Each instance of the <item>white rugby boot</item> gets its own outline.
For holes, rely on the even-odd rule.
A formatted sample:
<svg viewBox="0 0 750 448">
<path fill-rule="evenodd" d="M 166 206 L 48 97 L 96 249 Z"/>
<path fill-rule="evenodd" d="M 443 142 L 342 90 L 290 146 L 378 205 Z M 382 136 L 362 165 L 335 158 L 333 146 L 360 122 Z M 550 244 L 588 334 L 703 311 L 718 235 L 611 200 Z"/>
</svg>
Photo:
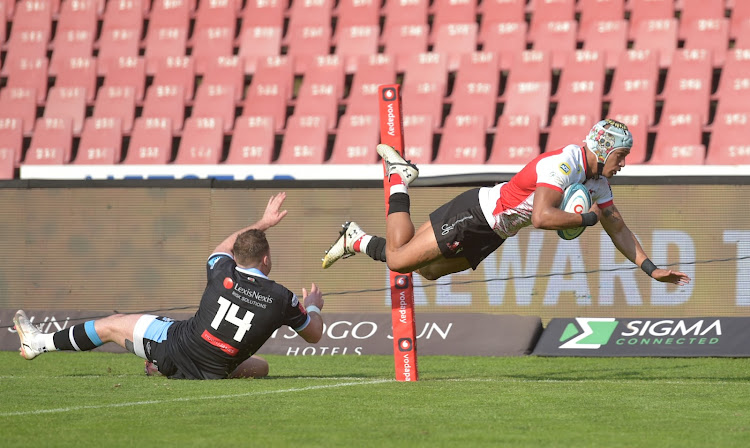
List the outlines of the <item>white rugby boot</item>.
<svg viewBox="0 0 750 448">
<path fill-rule="evenodd" d="M 378 144 L 376 148 L 379 155 L 384 159 L 389 180 L 392 174 L 399 174 L 404 184 L 408 186 L 412 182 L 418 177 L 419 171 L 415 165 L 407 161 L 393 148 L 385 144 Z"/>
<path fill-rule="evenodd" d="M 331 247 L 327 250 L 323 259 L 322 267 L 326 269 L 340 259 L 350 257 L 356 254 L 353 247 L 354 243 L 366 233 L 354 222 L 345 222 L 342 226 L 339 237 Z"/>
<path fill-rule="evenodd" d="M 45 351 L 41 343 L 39 336 L 42 334 L 40 330 L 29 321 L 24 311 L 22 310 L 18 310 L 13 319 L 15 327 L 21 341 L 20 353 L 25 359 L 29 360 L 33 359 Z"/>
</svg>

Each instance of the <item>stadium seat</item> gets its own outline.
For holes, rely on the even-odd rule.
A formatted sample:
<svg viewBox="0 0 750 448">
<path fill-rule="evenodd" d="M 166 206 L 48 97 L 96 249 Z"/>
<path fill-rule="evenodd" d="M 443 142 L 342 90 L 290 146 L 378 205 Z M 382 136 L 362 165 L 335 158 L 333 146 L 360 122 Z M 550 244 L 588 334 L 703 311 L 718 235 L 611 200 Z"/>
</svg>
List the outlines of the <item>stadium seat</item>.
<svg viewBox="0 0 750 448">
<path fill-rule="evenodd" d="M 484 164 L 487 155 L 485 130 L 487 126 L 482 116 L 476 115 L 460 115 L 450 114 L 446 119 L 436 157 L 434 163 L 449 164 Z"/>
<path fill-rule="evenodd" d="M 680 0 L 681 10 L 680 9 L 679 30 L 678 34 L 680 39 L 685 39 L 689 28 L 694 24 L 700 20 L 724 19 L 725 15 L 725 0 Z"/>
<path fill-rule="evenodd" d="M 628 0 L 628 7 L 630 11 L 629 23 L 630 27 L 629 32 L 629 39 L 635 39 L 637 33 L 644 22 L 651 20 L 672 20 L 675 16 L 675 0 Z"/>
<path fill-rule="evenodd" d="M 49 69 L 49 74 L 55 77 L 59 72 L 60 66 L 66 64 L 70 59 L 93 58 L 93 44 L 95 36 L 95 31 L 85 30 L 71 30 L 61 34 L 58 34 L 55 40 L 54 51 L 50 60 Z"/>
<path fill-rule="evenodd" d="M 225 164 L 270 164 L 273 158 L 275 143 L 275 127 L 273 123 L 273 118 L 268 116 L 242 116 L 237 118 L 235 123 L 228 155 Z"/>
<path fill-rule="evenodd" d="M 743 22 L 738 31 L 735 37 L 735 42 L 733 48 L 742 49 L 750 49 L 750 19 Z"/>
<path fill-rule="evenodd" d="M 627 164 L 641 164 L 646 162 L 649 143 L 648 142 L 648 126 L 647 119 L 645 114 L 611 114 L 607 117 L 625 124 L 628 128 L 632 135 L 633 141 L 633 146 L 627 158 Z"/>
<path fill-rule="evenodd" d="M 95 34 L 97 31 L 97 23 L 99 12 L 98 0 L 79 0 L 71 1 L 69 0 L 61 3 L 59 13 L 57 17 L 56 35 L 59 37 L 71 31 L 86 31 Z M 55 40 L 55 47 L 59 44 L 57 37 Z"/>
<path fill-rule="evenodd" d="M 153 75 L 162 61 L 169 57 L 184 56 L 186 52 L 188 30 L 176 27 L 164 28 L 159 28 L 149 27 L 145 43 L 145 54 L 146 70 L 149 75 Z"/>
<path fill-rule="evenodd" d="M 58 87 L 56 86 L 51 88 L 49 94 L 44 110 L 44 118 L 62 118 L 71 121 L 71 128 L 74 136 L 80 136 L 82 131 L 85 117 L 86 107 L 86 92 L 84 88 L 80 87 Z"/>
<path fill-rule="evenodd" d="M 343 115 L 339 124 L 331 156 L 328 162 L 340 164 L 360 164 L 377 163 L 378 156 L 375 148 L 380 141 L 380 136 L 378 115 L 353 115 L 348 113 Z"/>
<path fill-rule="evenodd" d="M 547 125 L 551 92 L 552 74 L 550 60 L 546 53 L 537 51 L 525 51 L 515 58 L 509 75 L 505 92 L 506 99 L 503 114 L 514 115 L 535 115 L 539 117 L 541 126 Z"/>
<path fill-rule="evenodd" d="M 39 118 L 36 123 L 30 146 L 27 151 L 23 162 L 24 164 L 35 165 L 66 164 L 70 162 L 72 149 L 72 124 L 70 120 L 61 118 Z"/>
<path fill-rule="evenodd" d="M 423 53 L 413 56 L 406 65 L 403 86 L 415 85 L 423 83 L 429 83 L 437 85 L 441 95 L 445 95 L 448 81 L 448 62 L 446 57 L 438 53 L 431 52 L 429 53 Z"/>
<path fill-rule="evenodd" d="M 0 11 L 2 14 L 0 17 L 4 17 L 6 22 L 12 18 L 14 14 L 15 10 L 16 0 L 0 0 Z"/>
<path fill-rule="evenodd" d="M 533 46 L 533 50 L 549 52 L 551 57 L 550 61 L 553 69 L 561 69 L 565 62 L 576 49 L 577 41 L 577 23 L 573 20 L 569 21 L 559 21 L 547 22 L 538 28 L 534 36 Z"/>
<path fill-rule="evenodd" d="M 515 116 L 504 114 L 497 121 L 496 132 L 487 164 L 525 164 L 540 154 L 539 136 L 541 130 L 539 117 L 535 115 L 525 115 Z"/>
<path fill-rule="evenodd" d="M 713 69 L 710 53 L 706 50 L 680 50 L 675 53 L 673 61 L 668 71 L 663 93 L 664 99 L 663 115 L 697 114 L 702 124 L 707 124 L 709 119 L 710 100 Z"/>
<path fill-rule="evenodd" d="M 86 93 L 86 101 L 88 104 L 93 103 L 97 88 L 97 75 L 96 60 L 92 57 L 80 57 L 67 59 L 59 67 L 55 82 L 55 87 L 80 87 L 85 89 Z"/>
<path fill-rule="evenodd" d="M 592 27 L 596 27 L 601 22 L 621 21 L 625 19 L 625 0 L 579 0 L 578 7 L 580 11 L 579 32 L 579 37 L 584 38 Z"/>
<path fill-rule="evenodd" d="M 634 49 L 641 50 L 649 50 L 657 52 L 659 56 L 659 64 L 661 68 L 668 68 L 672 62 L 673 56 L 678 45 L 678 24 L 677 19 L 656 19 L 642 22 L 634 37 Z"/>
<path fill-rule="evenodd" d="M 145 62 L 142 57 L 135 58 L 129 57 L 127 58 L 119 58 L 116 63 L 112 64 L 108 69 L 105 77 L 104 86 L 109 87 L 133 87 L 133 93 L 137 102 L 142 101 L 144 95 L 146 74 Z"/>
<path fill-rule="evenodd" d="M 120 58 L 137 58 L 139 54 L 140 29 L 117 29 L 103 30 L 98 42 L 99 49 L 97 58 L 98 64 L 98 74 L 105 77 L 110 66 L 115 66 Z"/>
<path fill-rule="evenodd" d="M 734 49 L 729 52 L 727 60 L 722 70 L 721 76 L 717 92 L 718 102 L 716 115 L 738 112 L 743 112 L 747 111 L 747 105 L 750 100 L 750 49 Z"/>
<path fill-rule="evenodd" d="M 613 69 L 615 68 L 622 53 L 626 51 L 628 44 L 628 32 L 627 21 L 623 20 L 615 21 L 599 22 L 584 32 L 583 43 L 583 50 L 596 51 L 605 55 L 605 65 L 607 69 Z"/>
<path fill-rule="evenodd" d="M 446 59 L 447 67 L 449 71 L 454 71 L 458 68 L 462 56 L 466 54 L 470 54 L 476 51 L 477 43 L 478 25 L 475 23 L 459 23 L 455 24 L 449 23 L 439 27 L 434 35 L 434 41 L 433 52 L 443 55 Z"/>
<path fill-rule="evenodd" d="M 436 0 L 432 2 L 432 9 L 433 15 L 432 26 L 433 30 L 439 29 L 445 25 L 454 24 L 476 24 L 477 8 L 478 0 Z"/>
<path fill-rule="evenodd" d="M 575 21 L 575 8 L 576 0 L 557 0 L 553 1 L 547 0 L 530 0 L 532 13 L 529 31 L 532 40 L 536 40 L 537 32 L 546 27 L 547 22 Z"/>
<path fill-rule="evenodd" d="M 295 103 L 294 115 L 305 116 L 321 116 L 325 118 L 325 122 L 331 130 L 337 127 L 338 115 L 338 103 L 339 93 L 334 83 L 316 82 L 313 80 L 304 80 Z"/>
<path fill-rule="evenodd" d="M 288 4 L 287 0 L 248 0 L 242 12 L 242 30 L 252 27 L 283 27 L 284 23 L 284 17 L 286 5 Z"/>
<path fill-rule="evenodd" d="M 499 57 L 500 64 L 500 68 L 505 71 L 510 70 L 515 55 L 519 54 L 526 50 L 527 30 L 527 23 L 522 21 L 520 22 L 510 22 L 488 23 L 483 22 L 480 31 L 479 41 L 483 44 L 483 51 L 496 53 Z"/>
<path fill-rule="evenodd" d="M 27 31 L 20 31 L 13 34 L 7 44 L 7 50 L 3 65 L 2 74 L 8 75 L 10 68 L 18 65 L 22 59 L 29 60 L 46 59 L 49 36 L 45 31 L 38 31 L 31 30 Z"/>
<path fill-rule="evenodd" d="M 750 3 L 743 1 L 734 0 L 730 18 L 730 38 L 736 39 L 745 21 L 750 20 Z"/>
<path fill-rule="evenodd" d="M 441 127 L 443 116 L 443 102 L 444 98 L 443 94 L 444 86 L 436 82 L 424 82 L 420 83 L 407 83 L 402 86 L 402 110 L 404 115 L 430 115 L 431 123 L 437 128 Z"/>
<path fill-rule="evenodd" d="M 427 164 L 432 163 L 433 157 L 433 151 L 434 125 L 432 121 L 432 117 L 428 115 L 402 115 L 404 134 L 404 148 L 405 158 L 416 164 Z"/>
<path fill-rule="evenodd" d="M 232 58 L 233 54 L 234 30 L 228 27 L 213 27 L 201 30 L 197 32 L 197 36 L 193 36 L 193 44 L 191 56 L 194 60 L 196 73 L 201 74 L 205 73 L 207 69 L 213 66 L 218 57 Z"/>
<path fill-rule="evenodd" d="M 98 164 L 114 164 L 119 163 L 121 158 L 122 138 L 122 126 L 119 119 L 111 118 L 95 118 L 91 117 L 86 120 L 74 163 L 87 165 Z"/>
<path fill-rule="evenodd" d="M 162 60 L 157 67 L 156 73 L 153 80 L 152 86 L 167 85 L 178 85 L 182 87 L 185 97 L 185 101 L 191 101 L 194 95 L 195 75 L 194 64 L 192 58 L 188 56 L 175 56 L 169 57 Z"/>
<path fill-rule="evenodd" d="M 189 29 L 190 17 L 192 10 L 191 0 L 153 0 L 151 10 L 149 16 L 149 27 L 160 28 L 170 28 L 175 27 L 183 29 Z"/>
<path fill-rule="evenodd" d="M 331 28 L 330 24 L 324 24 L 320 25 L 307 25 L 289 29 L 288 34 L 288 50 L 287 55 L 291 57 L 294 62 L 294 72 L 302 75 L 313 62 L 316 56 L 324 56 L 330 54 L 331 36 Z"/>
<path fill-rule="evenodd" d="M 583 142 L 595 122 L 591 116 L 586 114 L 564 114 L 557 112 L 552 119 L 544 152 L 548 152 L 572 144 L 583 146 Z"/>
<path fill-rule="evenodd" d="M 36 93 L 37 104 L 42 105 L 46 99 L 48 82 L 47 77 L 47 71 L 48 61 L 46 58 L 26 59 L 21 58 L 15 64 L 8 68 L 8 75 L 7 88 L 33 88 Z"/>
<path fill-rule="evenodd" d="M 203 82 L 198 89 L 192 111 L 191 118 L 216 118 L 224 127 L 221 129 L 225 132 L 230 132 L 233 126 L 235 119 L 235 97 L 234 88 L 227 85 L 211 84 Z"/>
<path fill-rule="evenodd" d="M 583 112 L 597 120 L 601 113 L 605 79 L 605 60 L 604 55 L 594 51 L 578 50 L 569 58 L 562 71 L 556 94 L 557 103 L 556 114 L 579 114 Z"/>
<path fill-rule="evenodd" d="M 314 84 L 330 84 L 334 86 L 335 92 L 338 99 L 342 99 L 345 86 L 345 67 L 343 58 L 336 55 L 330 55 L 315 57 L 311 65 L 306 72 L 303 79 L 302 88 L 305 83 Z"/>
<path fill-rule="evenodd" d="M 212 60 L 206 69 L 202 81 L 203 84 L 221 85 L 227 87 L 232 87 L 235 101 L 242 100 L 244 89 L 244 63 L 238 56 L 220 56 Z"/>
<path fill-rule="evenodd" d="M 400 25 L 428 25 L 428 13 L 430 0 L 411 0 L 409 1 L 386 1 L 383 9 L 385 18 L 384 30 Z"/>
<path fill-rule="evenodd" d="M 222 28 L 227 27 L 231 29 L 233 37 L 239 10 L 242 4 L 243 0 L 212 0 L 210 1 L 202 1 L 198 3 L 198 7 L 195 13 L 194 35 L 196 35 L 196 31 L 212 28 Z"/>
<path fill-rule="evenodd" d="M 53 11 L 54 2 L 39 0 L 27 0 L 16 3 L 15 10 L 12 21 L 11 38 L 17 33 L 28 31 L 41 31 L 45 32 L 47 36 L 51 36 L 52 24 L 52 15 L 58 11 Z"/>
<path fill-rule="evenodd" d="M 260 59 L 271 56 L 279 56 L 281 51 L 281 47 L 283 28 L 279 26 L 254 26 L 244 28 L 240 37 L 239 52 L 239 56 L 244 62 L 244 72 L 250 74 L 254 73 Z"/>
<path fill-rule="evenodd" d="M 729 113 L 716 116 L 713 122 L 711 136 L 705 163 L 716 165 L 729 165 L 750 164 L 750 145 L 748 141 L 748 134 L 747 130 L 750 123 L 750 113 L 746 112 L 740 112 L 736 113 Z"/>
<path fill-rule="evenodd" d="M 658 60 L 655 52 L 644 50 L 629 50 L 621 55 L 614 73 L 612 84 L 609 95 L 610 99 L 609 115 L 616 114 L 630 115 L 635 114 L 645 114 L 648 126 L 654 122 L 655 114 L 655 103 L 659 72 Z"/>
<path fill-rule="evenodd" d="M 107 31 L 115 29 L 128 29 L 136 31 L 136 35 L 141 36 L 143 24 L 144 14 L 150 6 L 151 1 L 145 0 L 129 0 L 127 1 L 108 1 L 102 18 L 102 34 Z"/>
<path fill-rule="evenodd" d="M 688 165 L 704 165 L 706 150 L 702 142 L 702 128 L 699 115 L 684 114 L 662 116 L 649 164 Z"/>
<path fill-rule="evenodd" d="M 19 166 L 23 155 L 23 124 L 21 119 L 17 118 L 0 118 L 0 179 L 12 179 L 15 168 Z"/>
<path fill-rule="evenodd" d="M 353 115 L 379 115 L 378 90 L 379 86 L 385 84 L 393 84 L 396 80 L 396 75 L 395 58 L 384 54 L 377 54 L 360 58 L 357 71 L 353 76 L 352 83 L 346 103 L 346 114 Z"/>
<path fill-rule="evenodd" d="M 6 13 L 6 4 L 5 0 L 0 0 L 0 18 L 3 18 L 3 20 L 0 20 L 0 45 L 5 44 L 6 40 L 7 32 L 7 19 L 12 17 L 12 15 L 9 17 Z M 10 151 L 7 148 L 6 151 Z"/>
<path fill-rule="evenodd" d="M 317 1 L 299 2 L 292 2 L 288 11 L 289 19 L 289 31 L 298 28 L 302 28 L 308 26 L 316 26 L 325 25 L 330 26 L 335 0 L 315 0 Z"/>
<path fill-rule="evenodd" d="M 122 125 L 122 130 L 125 135 L 129 135 L 132 129 L 135 115 L 135 99 L 134 88 L 129 86 L 105 86 L 100 89 L 95 102 L 93 116 L 100 118 L 119 118 Z"/>
<path fill-rule="evenodd" d="M 252 79 L 252 84 L 265 85 L 280 85 L 282 88 L 287 100 L 291 99 L 294 92 L 294 66 L 292 60 L 287 56 L 281 56 L 277 57 L 270 57 L 264 58 L 259 61 L 258 67 Z"/>
<path fill-rule="evenodd" d="M 490 126 L 495 123 L 500 75 L 498 60 L 495 53 L 483 52 L 464 55 L 457 73 L 453 89 L 450 113 L 454 115 L 479 115 L 483 117 L 486 126 Z"/>
<path fill-rule="evenodd" d="M 191 117 L 186 120 L 174 164 L 217 164 L 221 161 L 223 154 L 223 133 L 224 125 L 221 118 L 201 118 Z M 199 95 L 201 90 L 199 87 L 197 95 Z"/>
<path fill-rule="evenodd" d="M 384 42 L 385 54 L 395 59 L 396 66 L 397 70 L 403 72 L 413 57 L 426 52 L 428 47 L 429 29 L 428 25 L 424 24 L 399 24 L 384 28 Z"/>
<path fill-rule="evenodd" d="M 478 12 L 482 14 L 482 26 L 499 23 L 516 22 L 524 22 L 526 13 L 526 0 L 483 0 L 478 7 Z"/>
<path fill-rule="evenodd" d="M 173 126 L 172 131 L 176 134 L 182 129 L 185 116 L 185 98 L 183 86 L 177 85 L 152 85 L 147 91 L 142 110 L 141 117 L 148 118 L 168 118 Z"/>
<path fill-rule="evenodd" d="M 337 13 L 337 27 L 364 26 L 379 26 L 380 18 L 380 10 L 381 2 L 374 0 L 339 0 L 336 11 Z"/>
<path fill-rule="evenodd" d="M 242 116 L 264 116 L 271 117 L 276 131 L 282 131 L 286 125 L 287 107 L 286 93 L 283 86 L 278 84 L 262 84 L 259 80 L 251 84 L 244 102 Z"/>
<path fill-rule="evenodd" d="M 347 73 L 354 73 L 357 69 L 357 63 L 360 56 L 366 56 L 373 55 L 378 53 L 379 29 L 377 25 L 370 26 L 358 25 L 337 28 L 335 39 L 335 54 L 342 58 L 345 62 L 344 66 Z"/>
<path fill-rule="evenodd" d="M 295 114 L 288 119 L 280 153 L 277 163 L 284 164 L 320 164 L 324 162 L 326 154 L 328 133 L 327 133 L 328 125 L 324 116 L 303 116 Z"/>
<path fill-rule="evenodd" d="M 172 126 L 168 119 L 138 118 L 135 122 L 125 159 L 122 163 L 129 164 L 166 164 L 171 160 L 172 154 Z"/>
<path fill-rule="evenodd" d="M 37 105 L 35 88 L 16 88 L 6 87 L 0 91 L 0 118 L 6 120 L 12 118 L 18 119 L 22 121 L 22 127 L 24 134 L 30 136 L 35 124 L 37 117 Z"/>
<path fill-rule="evenodd" d="M 687 28 L 684 48 L 694 50 L 706 50 L 711 53 L 713 66 L 717 68 L 722 67 L 726 59 L 729 42 L 729 23 L 728 19 L 721 18 L 719 19 L 701 19 L 694 22 Z"/>
</svg>

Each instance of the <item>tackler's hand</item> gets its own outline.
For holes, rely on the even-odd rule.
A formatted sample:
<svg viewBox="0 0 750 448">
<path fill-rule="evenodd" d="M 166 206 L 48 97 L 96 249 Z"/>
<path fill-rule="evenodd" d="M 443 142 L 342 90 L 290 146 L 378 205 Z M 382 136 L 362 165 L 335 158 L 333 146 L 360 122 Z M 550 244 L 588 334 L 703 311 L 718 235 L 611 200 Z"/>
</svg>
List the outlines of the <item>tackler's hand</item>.
<svg viewBox="0 0 750 448">
<path fill-rule="evenodd" d="M 262 219 L 262 220 L 266 228 L 272 227 L 278 224 L 287 214 L 287 210 L 281 210 L 281 207 L 286 197 L 286 193 L 284 191 L 270 197 Z"/>
</svg>

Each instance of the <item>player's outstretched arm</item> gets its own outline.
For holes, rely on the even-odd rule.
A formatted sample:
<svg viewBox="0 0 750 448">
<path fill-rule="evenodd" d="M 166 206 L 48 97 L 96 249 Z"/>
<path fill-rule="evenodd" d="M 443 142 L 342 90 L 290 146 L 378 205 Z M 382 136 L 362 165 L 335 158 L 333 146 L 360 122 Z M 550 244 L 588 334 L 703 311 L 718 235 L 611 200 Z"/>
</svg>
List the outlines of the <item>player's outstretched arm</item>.
<svg viewBox="0 0 750 448">
<path fill-rule="evenodd" d="M 313 283 L 309 293 L 304 287 L 303 290 L 303 304 L 307 310 L 310 318 L 310 322 L 304 329 L 299 332 L 300 336 L 308 342 L 311 343 L 316 343 L 321 339 L 323 330 L 323 321 L 319 311 L 323 308 L 324 302 L 322 295 L 317 285 Z"/>
<path fill-rule="evenodd" d="M 600 220 L 603 227 L 610 237 L 613 243 L 622 254 L 632 262 L 640 267 L 648 275 L 658 281 L 663 282 L 672 283 L 678 285 L 684 285 L 690 282 L 690 278 L 682 272 L 658 268 L 653 264 L 635 236 L 625 223 L 619 211 L 614 205 L 605 208 L 600 211 Z"/>
<path fill-rule="evenodd" d="M 232 254 L 234 243 L 238 235 L 248 230 L 253 229 L 265 230 L 278 224 L 287 214 L 287 210 L 281 210 L 281 207 L 286 197 L 286 192 L 281 192 L 270 197 L 263 216 L 259 221 L 249 226 L 241 229 L 231 234 L 214 249 L 213 253 L 227 253 Z"/>
</svg>

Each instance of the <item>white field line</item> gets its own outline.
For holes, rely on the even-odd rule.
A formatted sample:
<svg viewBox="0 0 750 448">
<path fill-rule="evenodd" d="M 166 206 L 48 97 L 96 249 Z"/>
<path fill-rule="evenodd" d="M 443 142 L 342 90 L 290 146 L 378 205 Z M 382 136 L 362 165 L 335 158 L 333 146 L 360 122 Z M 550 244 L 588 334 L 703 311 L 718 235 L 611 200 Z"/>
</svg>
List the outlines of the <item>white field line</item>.
<svg viewBox="0 0 750 448">
<path fill-rule="evenodd" d="M 351 386 L 366 385 L 392 382 L 395 380 L 389 379 L 380 379 L 376 380 L 348 382 L 325 385 L 319 385 L 296 388 L 251 392 L 245 393 L 198 397 L 190 397 L 159 400 L 152 400 L 98 405 L 74 406 L 62 408 L 48 409 L 43 409 L 0 413 L 0 417 L 4 417 L 47 414 L 62 413 L 82 410 L 97 409 L 116 408 L 147 405 L 204 400 L 211 400 L 236 398 L 284 393 L 302 392 L 321 389 L 327 389 Z"/>
</svg>

